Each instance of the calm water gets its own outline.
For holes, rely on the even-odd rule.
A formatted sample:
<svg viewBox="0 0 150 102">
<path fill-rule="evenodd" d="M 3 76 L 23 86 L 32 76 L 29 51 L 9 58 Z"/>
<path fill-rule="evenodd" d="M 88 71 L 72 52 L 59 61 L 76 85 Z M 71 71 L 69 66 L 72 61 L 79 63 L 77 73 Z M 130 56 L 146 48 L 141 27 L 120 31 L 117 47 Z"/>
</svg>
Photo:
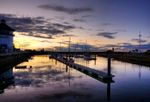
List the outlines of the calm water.
<svg viewBox="0 0 150 102">
<path fill-rule="evenodd" d="M 18 69 L 14 67 L 0 75 L 0 79 L 14 76 L 14 83 L 13 82 L 13 79 L 10 78 L 8 84 L 13 83 L 12 85 L 8 86 L 9 87 L 0 86 L 0 102 L 57 102 L 109 102 L 107 101 L 114 102 L 150 102 L 150 68 L 142 66 L 126 63 L 112 60 L 112 74 L 115 75 L 114 79 L 114 83 L 108 84 L 103 83 L 84 74 L 74 69 L 67 67 L 63 64 L 53 59 L 49 59 L 48 56 L 35 56 L 27 62 L 23 62 L 17 66 L 27 66 L 27 68 Z M 78 63 L 98 70 L 107 71 L 107 59 L 98 56 L 96 61 L 85 61 L 82 59 L 76 59 L 76 63 Z"/>
</svg>

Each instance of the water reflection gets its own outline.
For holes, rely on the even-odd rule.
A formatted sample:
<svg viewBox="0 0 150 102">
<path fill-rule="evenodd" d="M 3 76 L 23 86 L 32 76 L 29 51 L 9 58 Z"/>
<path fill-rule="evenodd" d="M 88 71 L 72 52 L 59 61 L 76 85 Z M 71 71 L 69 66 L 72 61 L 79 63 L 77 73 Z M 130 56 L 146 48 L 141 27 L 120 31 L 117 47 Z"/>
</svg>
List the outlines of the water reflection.
<svg viewBox="0 0 150 102">
<path fill-rule="evenodd" d="M 138 75 L 140 80 L 141 78 L 141 73 L 142 75 L 141 68 L 143 66 L 139 65 L 139 72 Z"/>
<path fill-rule="evenodd" d="M 26 66 L 26 68 L 15 68 L 10 67 L 5 69 L 9 69 L 0 75 L 0 83 L 8 83 L 12 82 L 12 85 L 0 84 L 0 92 L 3 93 L 0 97 L 0 102 L 30 102 L 31 100 L 34 102 L 47 102 L 51 101 L 62 102 L 72 101 L 77 102 L 99 102 L 97 101 L 105 102 L 109 102 L 107 101 L 114 102 L 149 102 L 150 100 L 149 96 L 150 92 L 150 68 L 142 66 L 134 65 L 113 60 L 112 63 L 112 72 L 115 76 L 114 79 L 115 83 L 106 82 L 104 83 L 97 79 L 91 76 L 90 77 L 87 75 L 61 63 L 53 59 L 50 59 L 46 56 L 35 56 L 27 62 L 24 62 L 16 66 Z M 99 70 L 105 70 L 107 67 L 107 59 L 99 57 L 97 57 L 96 64 L 92 61 L 85 62 L 84 60 L 80 59 L 76 59 L 79 64 L 86 65 L 87 62 L 87 66 Z M 7 78 L 9 80 L 3 80 Z"/>
<path fill-rule="evenodd" d="M 1 74 L 0 75 L 0 94 L 4 93 L 5 88 L 6 88 L 11 85 L 14 84 L 14 80 L 13 69 L 12 68 L 8 68 L 10 69 L 6 71 Z"/>
<path fill-rule="evenodd" d="M 111 101 L 111 83 L 107 83 L 107 101 Z"/>
<path fill-rule="evenodd" d="M 96 77 L 90 75 L 90 77 L 91 77 L 101 82 L 106 84 L 107 86 L 107 97 L 106 95 L 107 99 L 108 102 L 111 101 L 111 83 L 114 83 L 113 79 L 112 81 L 107 81 L 99 79 Z M 66 66 L 66 73 L 67 71 L 70 77 L 70 68 L 71 69 L 67 64 Z M 70 78 L 69 76 L 68 78 L 69 88 L 70 86 Z M 87 74 L 87 75 L 89 74 L 85 73 L 83 74 Z M 69 70 L 69 71 L 68 72 L 68 70 Z M 82 73 L 83 73 L 83 72 L 82 71 Z"/>
</svg>

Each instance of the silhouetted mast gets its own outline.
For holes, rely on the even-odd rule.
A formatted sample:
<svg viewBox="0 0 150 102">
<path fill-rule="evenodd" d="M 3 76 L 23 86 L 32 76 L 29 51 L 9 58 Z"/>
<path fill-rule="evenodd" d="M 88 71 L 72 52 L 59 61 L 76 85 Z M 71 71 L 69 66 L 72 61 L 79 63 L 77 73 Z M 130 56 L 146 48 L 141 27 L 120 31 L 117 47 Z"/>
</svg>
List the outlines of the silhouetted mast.
<svg viewBox="0 0 150 102">
<path fill-rule="evenodd" d="M 69 59 L 70 57 L 70 53 L 71 47 L 70 49 L 71 45 L 71 37 L 69 37 L 69 44 L 68 48 L 69 46 L 68 50 L 69 54 Z"/>
<path fill-rule="evenodd" d="M 140 31 L 139 34 L 139 51 L 140 53 L 141 45 L 141 38 L 142 36 Z"/>
<path fill-rule="evenodd" d="M 60 44 L 59 51 L 61 51 L 61 43 L 63 42 L 59 42 Z"/>
</svg>

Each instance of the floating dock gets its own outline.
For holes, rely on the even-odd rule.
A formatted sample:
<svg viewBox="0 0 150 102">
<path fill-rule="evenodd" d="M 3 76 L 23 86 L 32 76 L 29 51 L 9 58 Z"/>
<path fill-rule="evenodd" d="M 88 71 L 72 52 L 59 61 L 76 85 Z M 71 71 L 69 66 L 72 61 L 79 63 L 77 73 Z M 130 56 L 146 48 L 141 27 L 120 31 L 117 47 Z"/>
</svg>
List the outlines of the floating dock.
<svg viewBox="0 0 150 102">
<path fill-rule="evenodd" d="M 112 81 L 113 83 L 112 78 L 115 76 L 101 71 L 90 68 L 82 65 L 71 62 L 61 59 L 63 58 L 52 57 L 59 61 L 69 66 L 70 67 L 71 67 L 86 74 L 99 80 L 105 82 L 106 82 L 110 81 L 108 82 Z"/>
</svg>

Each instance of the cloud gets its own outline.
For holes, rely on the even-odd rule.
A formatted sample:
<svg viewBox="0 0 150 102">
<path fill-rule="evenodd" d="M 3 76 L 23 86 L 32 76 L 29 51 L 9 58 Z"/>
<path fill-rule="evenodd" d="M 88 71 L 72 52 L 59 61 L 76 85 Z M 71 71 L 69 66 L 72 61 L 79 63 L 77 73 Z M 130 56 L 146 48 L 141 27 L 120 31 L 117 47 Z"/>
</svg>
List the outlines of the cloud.
<svg viewBox="0 0 150 102">
<path fill-rule="evenodd" d="M 133 43 L 128 43 L 124 42 L 124 43 L 113 44 L 109 44 L 105 45 L 99 47 L 99 50 L 104 50 L 105 51 L 109 49 L 115 48 L 115 51 L 124 51 L 122 52 L 126 51 L 129 52 L 127 51 L 131 51 L 135 49 L 140 49 L 141 51 L 145 51 L 149 49 L 150 49 L 150 44 L 149 43 L 145 44 L 140 45 L 142 46 L 136 45 L 131 44 Z"/>
<path fill-rule="evenodd" d="M 144 43 L 148 41 L 147 40 L 137 39 L 131 39 L 131 41 L 139 43 L 140 41 L 140 43 Z"/>
<path fill-rule="evenodd" d="M 32 18 L 26 17 L 24 18 L 11 18 L 11 22 L 10 20 L 11 25 L 13 25 L 15 29 L 19 32 L 35 33 L 40 33 L 52 35 L 61 34 L 65 33 L 65 31 L 58 28 L 52 26 L 52 23 L 48 25 L 45 25 L 45 23 L 48 23 L 45 19 L 41 20 L 41 18 L 37 17 L 39 18 Z"/>
<path fill-rule="evenodd" d="M 49 21 L 51 20 L 48 20 L 43 17 L 17 17 L 16 15 L 10 14 L 0 14 L 0 17 L 2 17 L 7 21 L 8 25 L 9 25 L 13 28 L 18 32 L 21 32 L 22 35 L 31 36 L 41 38 L 45 38 L 49 39 L 53 37 L 51 36 L 66 34 L 67 31 L 74 29 L 76 29 L 76 27 L 75 26 L 68 23 L 54 23 Z"/>
<path fill-rule="evenodd" d="M 35 34 L 29 33 L 31 34 L 26 34 L 22 33 L 21 35 L 29 36 L 39 38 L 49 39 L 53 39 L 51 35 L 46 35 L 48 34 L 44 35 L 46 34 Z"/>
<path fill-rule="evenodd" d="M 75 35 L 69 34 L 65 34 L 61 36 L 65 37 L 75 37 Z"/>
<path fill-rule="evenodd" d="M 45 10 L 51 10 L 55 11 L 62 12 L 69 14 L 77 14 L 86 12 L 90 12 L 94 10 L 93 9 L 89 7 L 73 8 L 69 8 L 59 5 L 52 5 L 47 4 L 43 5 L 39 5 L 38 7 Z"/>
<path fill-rule="evenodd" d="M 86 22 L 89 16 L 90 17 L 92 16 L 90 15 L 83 15 L 83 16 L 76 18 L 73 19 L 73 21 L 78 22 Z"/>
<path fill-rule="evenodd" d="M 51 43 L 51 41 L 47 40 L 42 40 L 39 42 Z"/>
<path fill-rule="evenodd" d="M 64 21 L 66 22 L 62 22 L 65 24 L 69 24 L 71 23 Z"/>
<path fill-rule="evenodd" d="M 132 45 L 126 45 L 122 46 L 122 48 L 127 49 L 133 50 L 134 49 L 139 49 L 143 51 L 145 51 L 149 49 L 150 49 L 150 44 L 142 44 L 141 46 L 137 45 L 130 44 Z"/>
<path fill-rule="evenodd" d="M 87 20 L 81 19 L 73 19 L 73 21 L 78 22 L 85 22 Z"/>
<path fill-rule="evenodd" d="M 114 34 L 115 35 L 118 33 L 116 32 L 101 32 L 97 34 L 97 36 L 101 36 L 109 39 L 114 39 L 115 38 Z"/>
<path fill-rule="evenodd" d="M 81 18 L 87 18 L 93 16 L 91 15 L 85 15 L 81 16 Z"/>
<path fill-rule="evenodd" d="M 107 22 L 106 23 L 102 23 L 102 26 L 109 26 L 113 24 Z"/>
<path fill-rule="evenodd" d="M 76 26 L 63 24 L 57 23 L 53 23 L 52 26 L 58 28 L 59 28 L 63 30 L 68 30 L 76 28 L 74 27 Z"/>
</svg>

